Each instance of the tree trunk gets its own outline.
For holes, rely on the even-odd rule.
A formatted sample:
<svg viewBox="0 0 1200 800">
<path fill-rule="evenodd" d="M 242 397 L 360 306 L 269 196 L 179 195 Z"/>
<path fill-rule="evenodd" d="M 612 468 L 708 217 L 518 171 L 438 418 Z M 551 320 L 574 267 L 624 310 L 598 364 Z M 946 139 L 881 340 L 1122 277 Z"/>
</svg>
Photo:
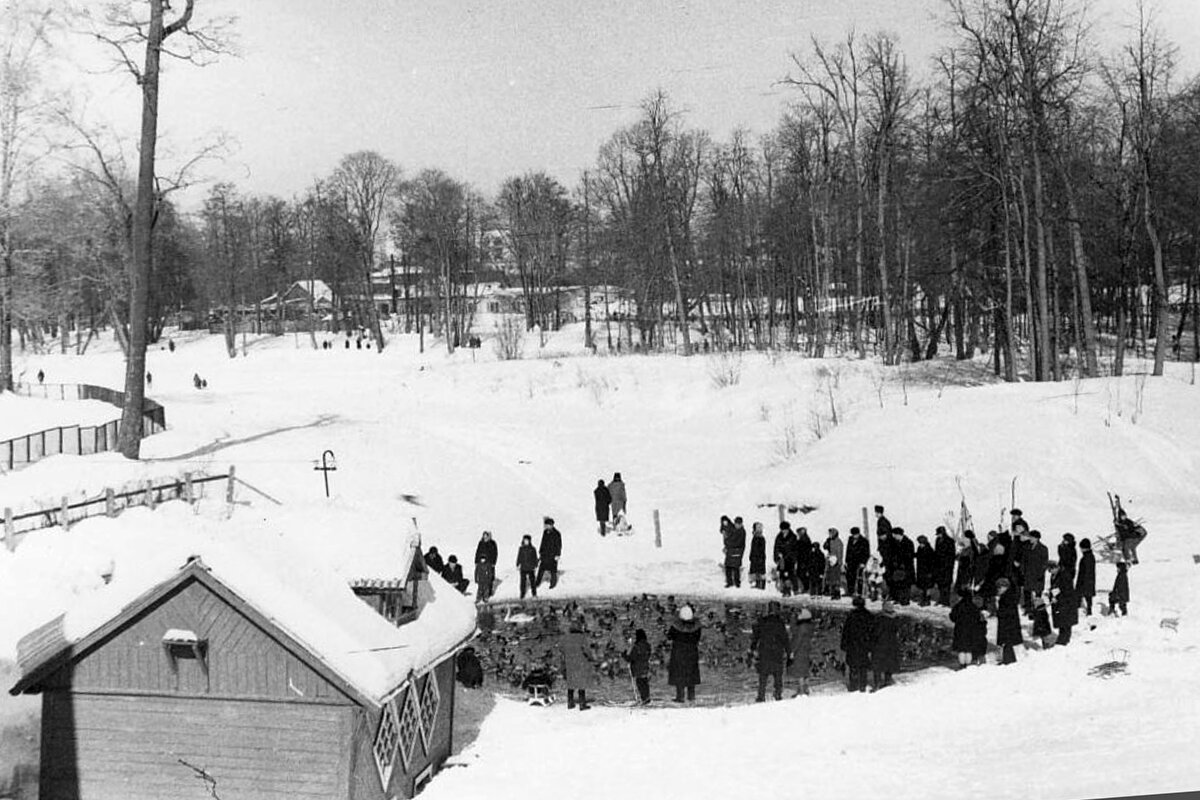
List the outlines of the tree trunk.
<svg viewBox="0 0 1200 800">
<path fill-rule="evenodd" d="M 1079 213 L 1072 185 L 1065 175 L 1063 176 L 1068 208 L 1068 226 L 1072 243 L 1076 290 L 1078 302 L 1079 333 L 1082 343 L 1085 375 L 1094 376 L 1098 375 L 1097 352 L 1097 336 L 1090 294 L 1090 286 L 1088 274 L 1089 260 L 1085 249 Z"/>
<path fill-rule="evenodd" d="M 1162 246 L 1154 219 L 1149 170 L 1147 159 L 1142 158 L 1142 176 L 1144 208 L 1144 223 L 1152 247 L 1153 255 L 1155 290 L 1155 341 L 1153 375 L 1159 376 L 1163 375 L 1168 335 L 1168 298 Z"/>
</svg>

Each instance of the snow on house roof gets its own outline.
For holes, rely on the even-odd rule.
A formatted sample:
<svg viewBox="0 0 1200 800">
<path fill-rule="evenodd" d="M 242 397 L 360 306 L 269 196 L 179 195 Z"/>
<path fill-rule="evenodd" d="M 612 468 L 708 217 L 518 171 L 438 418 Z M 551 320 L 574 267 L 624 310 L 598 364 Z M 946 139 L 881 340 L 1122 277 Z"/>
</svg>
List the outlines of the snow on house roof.
<svg viewBox="0 0 1200 800">
<path fill-rule="evenodd" d="M 164 520 L 167 505 L 155 512 L 127 512 L 118 519 L 99 519 L 73 525 L 70 538 L 109 535 L 105 528 L 123 527 L 115 539 L 112 583 L 78 595 L 62 615 L 26 635 L 17 648 L 22 677 L 16 688 L 29 689 L 39 669 L 188 576 L 184 572 L 200 570 L 298 643 L 363 698 L 379 704 L 412 675 L 423 673 L 473 635 L 476 623 L 475 605 L 436 575 L 420 584 L 418 614 L 398 628 L 352 593 L 347 570 L 354 570 L 354 560 L 330 561 L 332 550 L 358 552 L 361 565 L 368 564 L 371 537 L 353 539 L 326 528 L 324 536 L 271 535 L 272 525 L 260 520 L 206 521 L 185 512 Z M 407 562 L 376 553 L 371 573 L 357 577 L 378 579 L 405 575 L 419 546 L 408 531 L 394 537 L 393 553 L 408 552 Z M 314 542 L 336 540 L 338 547 L 313 547 Z"/>
</svg>

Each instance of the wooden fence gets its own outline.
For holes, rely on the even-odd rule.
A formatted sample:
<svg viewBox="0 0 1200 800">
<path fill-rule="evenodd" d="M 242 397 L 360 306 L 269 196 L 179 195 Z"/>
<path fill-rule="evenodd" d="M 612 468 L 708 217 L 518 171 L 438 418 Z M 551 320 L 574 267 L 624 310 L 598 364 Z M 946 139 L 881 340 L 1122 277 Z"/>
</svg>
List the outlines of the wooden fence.
<svg viewBox="0 0 1200 800">
<path fill-rule="evenodd" d="M 203 497 L 209 484 L 225 482 L 225 502 L 232 503 L 237 480 L 235 468 L 231 466 L 227 473 L 216 475 L 188 472 L 162 482 L 146 481 L 124 486 L 119 489 L 105 488 L 102 494 L 72 502 L 67 496 L 57 505 L 39 505 L 25 510 L 3 509 L 3 539 L 6 548 L 11 551 L 32 531 L 57 526 L 65 527 L 89 517 L 103 515 L 114 517 L 126 508 L 137 506 L 153 508 L 162 503 L 177 500 L 193 503 Z"/>
<path fill-rule="evenodd" d="M 26 466 L 53 454 L 84 455 L 117 450 L 120 420 L 92 426 L 71 425 L 51 428 L 0 442 L 0 472 Z M 17 383 L 13 393 L 24 396 L 56 400 L 98 400 L 122 409 L 125 394 L 105 387 L 83 384 L 35 384 Z M 165 430 L 165 407 L 146 397 L 143 401 L 144 434 L 149 435 Z"/>
</svg>

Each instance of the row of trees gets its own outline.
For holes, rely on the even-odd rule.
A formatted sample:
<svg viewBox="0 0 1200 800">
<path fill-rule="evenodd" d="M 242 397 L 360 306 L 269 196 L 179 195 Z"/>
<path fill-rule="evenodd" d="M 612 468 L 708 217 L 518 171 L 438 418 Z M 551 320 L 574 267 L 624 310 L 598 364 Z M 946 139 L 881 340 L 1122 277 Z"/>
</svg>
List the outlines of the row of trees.
<svg viewBox="0 0 1200 800">
<path fill-rule="evenodd" d="M 1193 351 L 1200 354 L 1200 224 L 1200 88 L 1174 75 L 1174 54 L 1139 1 L 1132 36 L 1118 52 L 1098 60 L 1081 0 L 944 0 L 949 40 L 925 81 L 913 79 L 898 43 L 884 33 L 809 44 L 792 55 L 789 104 L 775 129 L 760 137 L 738 129 L 723 143 L 692 127 L 661 90 L 647 97 L 636 120 L 612 134 L 572 188 L 539 171 L 507 179 L 493 199 L 437 169 L 407 175 L 377 152 L 355 152 L 299 197 L 284 200 L 217 183 L 196 216 L 177 214 L 170 193 L 187 183 L 187 169 L 168 177 L 153 169 L 158 58 L 166 35 L 186 36 L 190 58 L 222 51 L 221 41 L 190 26 L 193 2 L 169 22 L 164 0 L 127 0 L 102 34 L 143 89 L 144 124 L 136 176 L 103 137 L 46 103 L 38 82 L 54 15 L 34 0 L 6 0 L 0 68 L 0 388 L 11 386 L 11 331 L 36 338 L 111 325 L 130 355 L 126 386 L 141 385 L 145 342 L 158 336 L 170 311 L 243 307 L 305 279 L 322 279 L 341 300 L 338 326 L 370 328 L 381 348 L 386 344 L 371 285 L 385 237 L 399 244 L 401 284 L 421 297 L 404 328 L 434 329 L 451 349 L 470 329 L 468 294 L 480 277 L 502 274 L 523 292 L 527 327 L 555 325 L 557 286 L 620 286 L 635 301 L 625 334 L 647 347 L 675 346 L 690 354 L 696 332 L 718 347 L 800 347 L 812 354 L 873 352 L 889 363 L 933 357 L 943 345 L 964 359 L 989 349 L 998 375 L 1051 380 L 1069 371 L 1097 375 L 1103 361 L 1121 373 L 1128 345 L 1153 343 L 1154 371 L 1161 374 L 1169 346 L 1183 346 L 1190 318 Z M 69 132 L 71 170 L 38 169 L 38 143 L 49 129 Z M 225 313 L 227 345 L 234 355 L 233 313 Z M 134 47 L 144 47 L 145 63 L 136 67 Z"/>
</svg>

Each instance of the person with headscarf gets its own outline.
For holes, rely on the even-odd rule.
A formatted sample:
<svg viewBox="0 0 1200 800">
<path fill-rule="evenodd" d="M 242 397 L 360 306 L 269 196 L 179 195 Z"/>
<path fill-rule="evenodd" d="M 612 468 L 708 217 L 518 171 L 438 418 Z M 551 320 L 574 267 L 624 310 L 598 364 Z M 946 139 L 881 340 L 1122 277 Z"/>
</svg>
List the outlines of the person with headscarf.
<svg viewBox="0 0 1200 800">
<path fill-rule="evenodd" d="M 576 693 L 578 696 L 578 707 L 581 711 L 590 709 L 587 699 L 587 692 L 595 690 L 596 684 L 595 670 L 586 653 L 586 641 L 581 623 L 577 622 L 571 624 L 568 632 L 560 637 L 558 641 L 561 668 L 567 690 L 568 702 L 568 709 L 576 708 Z"/>
<path fill-rule="evenodd" d="M 702 630 L 693 608 L 686 604 L 680 607 L 667 632 L 667 637 L 671 644 L 671 649 L 668 665 L 668 684 L 676 688 L 675 702 L 684 702 L 685 696 L 688 701 L 695 700 L 695 688 L 701 681 L 699 662 L 699 646 Z"/>
<path fill-rule="evenodd" d="M 626 488 L 621 476 L 621 472 L 615 472 L 612 479 L 609 483 L 607 488 L 611 499 L 611 507 L 614 519 L 620 514 L 626 513 L 627 497 Z"/>
</svg>

